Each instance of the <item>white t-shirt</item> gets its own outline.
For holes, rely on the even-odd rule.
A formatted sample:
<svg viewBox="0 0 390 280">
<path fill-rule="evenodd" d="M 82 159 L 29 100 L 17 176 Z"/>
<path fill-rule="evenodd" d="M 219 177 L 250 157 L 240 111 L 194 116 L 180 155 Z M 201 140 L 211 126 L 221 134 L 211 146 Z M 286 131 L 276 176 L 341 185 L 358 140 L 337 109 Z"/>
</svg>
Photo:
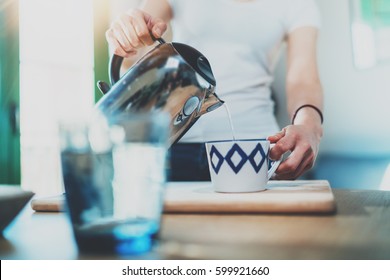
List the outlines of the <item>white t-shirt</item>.
<svg viewBox="0 0 390 280">
<path fill-rule="evenodd" d="M 274 116 L 270 86 L 273 80 L 273 71 L 283 42 L 287 34 L 297 28 L 305 26 L 320 27 L 320 18 L 318 9 L 314 0 L 255 0 L 249 1 L 227 0 L 169 0 L 173 11 L 173 18 L 172 25 L 174 41 L 187 44 L 197 49 L 209 60 L 217 83 L 216 92 L 219 97 L 225 101 L 231 113 L 235 139 L 264 138 L 278 131 L 279 128 Z M 212 140 L 233 139 L 226 110 L 222 107 L 201 117 L 183 137 L 180 142 L 203 142 Z"/>
</svg>

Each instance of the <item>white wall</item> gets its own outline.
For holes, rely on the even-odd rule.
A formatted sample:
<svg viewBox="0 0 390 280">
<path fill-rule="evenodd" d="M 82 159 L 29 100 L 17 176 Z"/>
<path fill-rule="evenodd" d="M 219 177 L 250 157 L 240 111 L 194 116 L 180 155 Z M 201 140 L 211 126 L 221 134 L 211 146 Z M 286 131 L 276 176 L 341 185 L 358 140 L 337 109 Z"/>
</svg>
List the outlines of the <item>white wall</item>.
<svg viewBox="0 0 390 280">
<path fill-rule="evenodd" d="M 372 68 L 364 70 L 357 70 L 354 66 L 351 41 L 349 0 L 317 0 L 322 14 L 322 27 L 320 34 L 318 51 L 319 67 L 325 98 L 325 121 L 324 128 L 325 134 L 321 146 L 321 153 L 326 153 L 346 155 L 390 155 L 390 60 L 382 63 Z M 284 65 L 285 59 L 282 59 L 276 71 L 275 89 L 277 92 L 276 96 L 278 100 L 282 100 L 281 96 L 284 94 Z M 287 121 L 285 114 L 279 112 L 279 118 L 283 124 Z M 282 108 L 286 105 L 282 103 Z"/>
</svg>

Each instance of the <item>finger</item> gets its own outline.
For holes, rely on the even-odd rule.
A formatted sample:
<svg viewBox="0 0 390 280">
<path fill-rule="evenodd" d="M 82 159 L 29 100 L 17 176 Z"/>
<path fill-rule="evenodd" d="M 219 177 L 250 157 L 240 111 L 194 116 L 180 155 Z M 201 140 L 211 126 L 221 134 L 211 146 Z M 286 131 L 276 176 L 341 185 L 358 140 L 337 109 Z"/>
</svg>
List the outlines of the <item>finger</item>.
<svg viewBox="0 0 390 280">
<path fill-rule="evenodd" d="M 285 136 L 285 129 L 283 129 L 283 130 L 273 135 L 269 136 L 268 136 L 267 140 L 271 142 L 271 143 L 275 143 Z"/>
<path fill-rule="evenodd" d="M 116 43 L 116 47 L 117 45 L 116 50 L 118 51 L 113 51 L 114 54 L 121 56 L 125 58 L 127 58 L 136 54 L 138 50 L 134 49 L 127 51 L 123 50 L 122 46 L 121 45 L 117 40 Z"/>
<path fill-rule="evenodd" d="M 106 33 L 106 38 L 108 42 L 110 50 L 110 52 L 123 57 L 127 57 L 132 54 L 131 52 L 127 53 L 123 48 L 119 42 L 117 41 L 116 37 L 112 34 L 113 32 L 112 30 L 108 30 Z"/>
<path fill-rule="evenodd" d="M 152 18 L 149 14 L 145 13 L 144 14 L 144 18 L 148 28 L 148 30 L 151 30 L 153 35 L 155 38 L 159 38 L 164 34 L 167 29 L 167 25 L 162 19 L 156 18 Z"/>
<path fill-rule="evenodd" d="M 299 165 L 303 162 L 312 154 L 311 150 L 304 149 L 300 148 L 295 148 L 291 153 L 286 160 L 285 160 L 279 165 L 278 170 L 277 169 L 278 174 L 290 173 L 298 169 Z"/>
<path fill-rule="evenodd" d="M 310 169 L 312 165 L 308 162 L 310 162 L 309 158 L 308 160 L 301 163 L 297 169 L 293 171 L 288 173 L 278 174 L 275 173 L 275 175 L 273 178 L 273 179 L 280 180 L 292 180 L 296 179 L 306 172 L 306 171 Z"/>
<path fill-rule="evenodd" d="M 160 38 L 166 32 L 167 28 L 167 24 L 163 21 L 160 19 L 153 19 L 152 22 L 152 33 L 156 38 Z"/>
<path fill-rule="evenodd" d="M 284 154 L 289 151 L 292 151 L 295 146 L 295 142 L 294 138 L 288 137 L 283 137 L 283 138 L 276 142 L 276 143 L 274 146 L 270 151 L 270 153 L 269 158 L 273 160 L 280 160 L 283 155 Z"/>
<path fill-rule="evenodd" d="M 116 39 L 119 43 L 124 51 L 127 53 L 128 53 L 134 50 L 135 48 L 131 42 L 129 40 L 122 28 L 114 28 L 113 31 L 114 35 Z"/>
<path fill-rule="evenodd" d="M 150 17 L 149 15 L 139 14 L 135 14 L 132 18 L 132 24 L 139 41 L 144 45 L 152 45 L 154 42 L 150 34 L 150 31 L 147 25 L 147 21 L 144 17 L 148 18 Z"/>
<path fill-rule="evenodd" d="M 309 151 L 305 153 L 295 151 L 283 162 L 280 164 L 278 170 L 275 172 L 279 175 L 288 175 L 294 177 L 301 173 L 313 158 L 311 153 Z"/>
<path fill-rule="evenodd" d="M 126 36 L 128 42 L 131 44 L 132 48 L 137 48 L 141 46 L 143 44 L 138 37 L 135 30 L 134 23 L 134 16 L 132 15 L 125 14 L 121 16 L 119 23 L 125 36 Z"/>
<path fill-rule="evenodd" d="M 282 166 L 281 169 L 276 171 L 277 174 L 275 176 L 276 179 L 295 179 L 297 178 L 313 167 L 315 159 L 314 153 L 308 151 L 303 158 L 300 163 L 296 166 L 295 167 L 295 163 L 287 163 L 287 168 Z"/>
</svg>

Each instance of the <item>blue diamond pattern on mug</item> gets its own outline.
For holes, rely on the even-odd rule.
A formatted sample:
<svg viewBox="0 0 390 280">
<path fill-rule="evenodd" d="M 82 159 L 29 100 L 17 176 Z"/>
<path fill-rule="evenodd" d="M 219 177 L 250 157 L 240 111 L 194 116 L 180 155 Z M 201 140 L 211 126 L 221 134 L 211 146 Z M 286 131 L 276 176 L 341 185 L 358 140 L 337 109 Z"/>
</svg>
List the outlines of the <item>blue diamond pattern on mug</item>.
<svg viewBox="0 0 390 280">
<path fill-rule="evenodd" d="M 210 160 L 212 167 L 217 175 L 223 163 L 224 159 L 224 158 L 220 153 L 215 147 L 216 146 L 212 146 L 210 152 Z M 214 161 L 215 157 L 217 159 L 217 163 L 215 165 Z"/>
<path fill-rule="evenodd" d="M 257 144 L 255 148 L 248 157 L 249 161 L 253 167 L 257 174 L 259 172 L 266 158 L 266 155 L 261 145 L 259 144 Z"/>
<path fill-rule="evenodd" d="M 244 151 L 236 144 L 234 144 L 230 150 L 228 152 L 225 158 L 228 164 L 236 174 L 240 171 L 242 167 L 248 159 L 248 157 Z M 240 157 L 240 161 L 237 163 L 235 163 L 232 159 L 233 155 L 236 155 L 236 152 Z"/>
</svg>

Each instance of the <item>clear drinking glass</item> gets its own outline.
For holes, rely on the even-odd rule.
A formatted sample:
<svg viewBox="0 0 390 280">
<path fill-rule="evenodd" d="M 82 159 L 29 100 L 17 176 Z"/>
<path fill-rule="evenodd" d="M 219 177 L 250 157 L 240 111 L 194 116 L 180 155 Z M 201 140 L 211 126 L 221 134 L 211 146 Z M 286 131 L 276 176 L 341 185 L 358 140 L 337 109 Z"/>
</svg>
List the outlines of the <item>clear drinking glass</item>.
<svg viewBox="0 0 390 280">
<path fill-rule="evenodd" d="M 169 117 L 163 113 L 138 114 L 124 115 L 111 119 L 96 118 L 91 122 L 62 123 L 60 127 L 62 171 L 67 203 L 75 237 L 78 246 L 81 251 L 126 254 L 142 253 L 150 250 L 155 236 L 159 232 L 161 215 L 163 206 L 163 193 L 166 180 L 166 164 L 168 147 L 169 127 Z"/>
</svg>

